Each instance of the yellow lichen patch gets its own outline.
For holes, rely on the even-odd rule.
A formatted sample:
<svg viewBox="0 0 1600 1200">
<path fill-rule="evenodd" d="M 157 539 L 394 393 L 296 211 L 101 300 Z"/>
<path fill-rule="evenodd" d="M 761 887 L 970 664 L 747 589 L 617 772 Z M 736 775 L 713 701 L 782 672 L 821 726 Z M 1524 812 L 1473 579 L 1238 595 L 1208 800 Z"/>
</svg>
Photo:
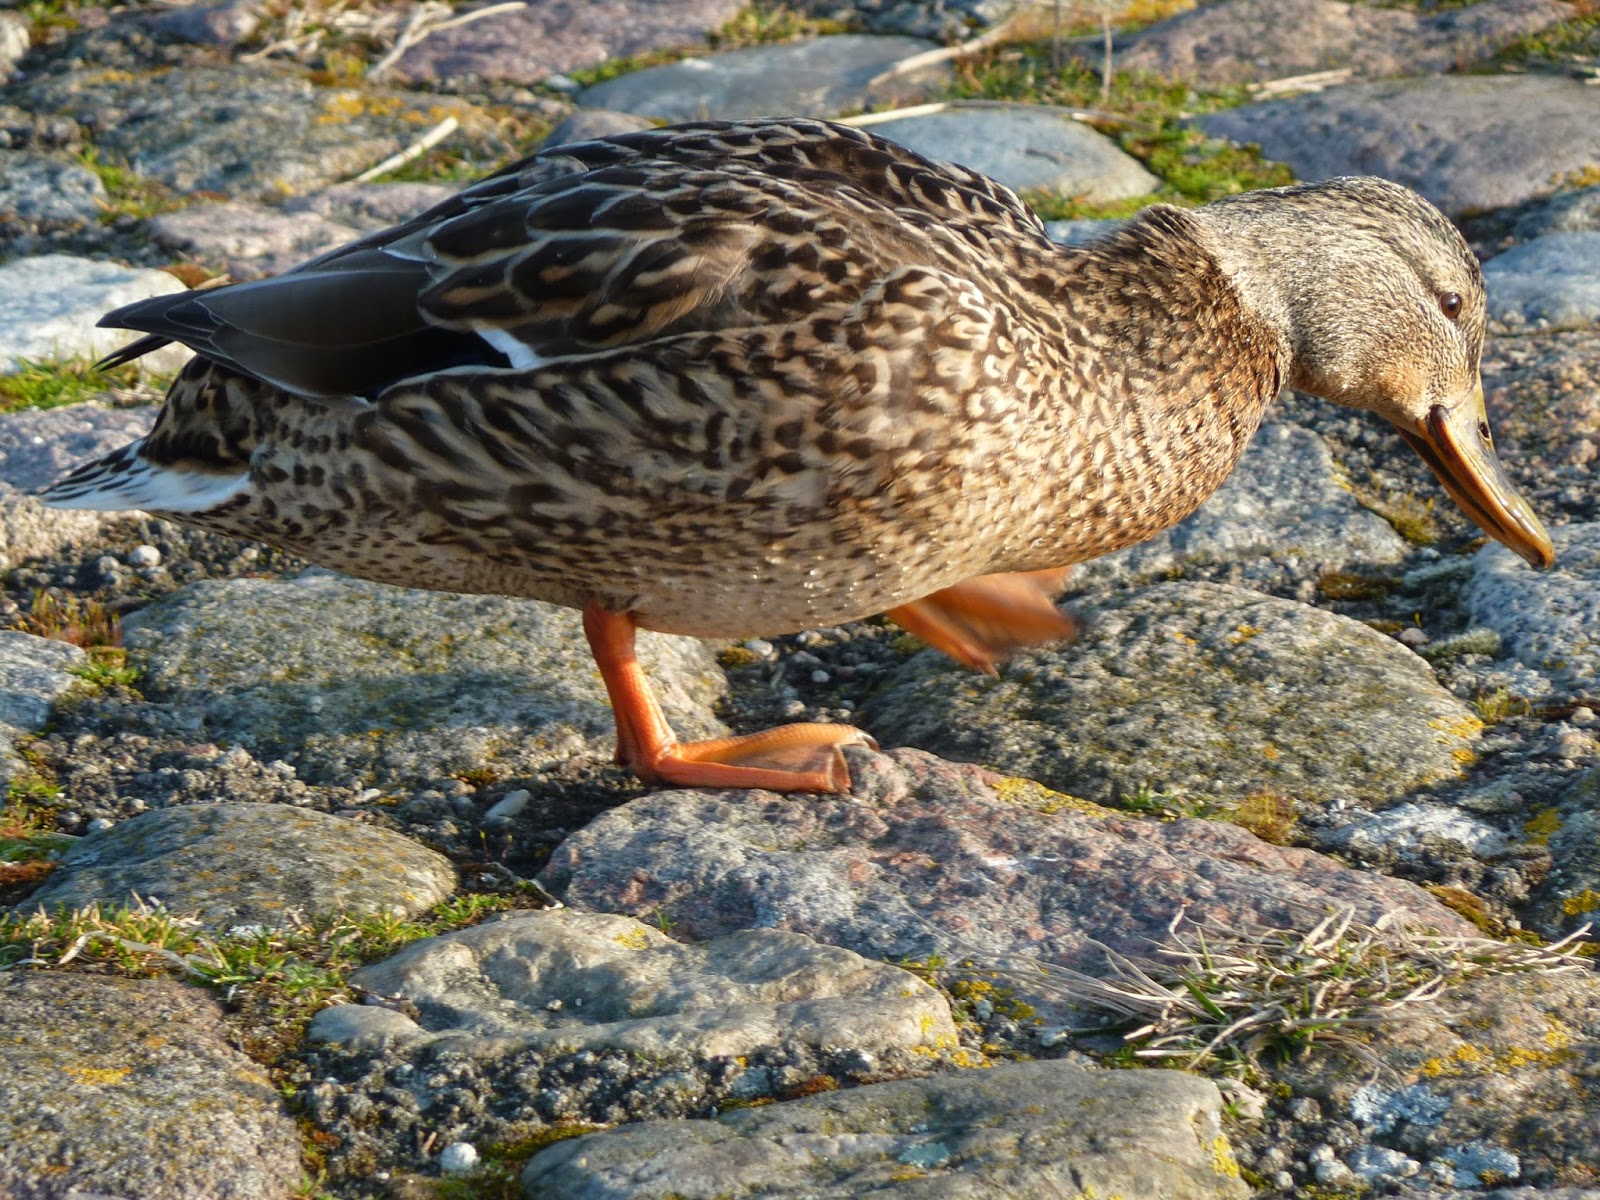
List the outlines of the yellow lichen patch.
<svg viewBox="0 0 1600 1200">
<path fill-rule="evenodd" d="M 342 90 L 329 95 L 324 101 L 323 110 L 316 119 L 318 124 L 332 124 L 368 116 L 392 116 L 404 107 L 404 101 L 398 96 L 377 95 L 350 90 Z"/>
<path fill-rule="evenodd" d="M 101 1086 L 113 1086 L 121 1084 L 131 1073 L 131 1068 L 124 1067 L 114 1068 L 100 1068 L 68 1066 L 63 1068 L 63 1072 L 79 1083 Z"/>
<path fill-rule="evenodd" d="M 758 664 L 762 661 L 761 656 L 741 645 L 734 645 L 723 648 L 717 655 L 718 663 L 725 668 L 734 669 L 753 666 Z"/>
<path fill-rule="evenodd" d="M 1232 645 L 1240 645 L 1265 631 L 1262 627 L 1246 624 L 1241 624 L 1228 639 Z"/>
<path fill-rule="evenodd" d="M 1212 1167 L 1217 1173 L 1229 1178 L 1240 1179 L 1240 1167 L 1232 1152 L 1231 1147 L 1226 1137 L 1220 1133 L 1210 1139 L 1206 1146 Z"/>
<path fill-rule="evenodd" d="M 1451 751 L 1451 759 L 1463 768 L 1469 766 L 1476 761 L 1477 755 L 1470 747 L 1459 747 Z"/>
<path fill-rule="evenodd" d="M 1052 815 L 1068 809 L 1099 817 L 1115 815 L 1113 811 L 1091 801 L 1053 790 L 1033 780 L 1008 776 L 993 782 L 992 788 L 997 798 L 1007 803 L 1016 804 L 1033 809 L 1044 815 Z"/>
<path fill-rule="evenodd" d="M 1458 1047 L 1449 1055 L 1429 1058 L 1419 1065 L 1419 1074 L 1430 1078 L 1457 1078 L 1469 1076 L 1510 1072 L 1531 1068 L 1553 1068 L 1567 1063 L 1575 1056 L 1570 1048 L 1571 1036 L 1561 1027 L 1553 1027 L 1545 1036 L 1546 1046 L 1518 1046 L 1496 1049 L 1478 1044 L 1466 1043 Z"/>
<path fill-rule="evenodd" d="M 1565 915 L 1574 916 L 1593 912 L 1600 908 L 1600 893 L 1586 887 L 1579 892 L 1565 899 L 1562 906 Z"/>
<path fill-rule="evenodd" d="M 648 949 L 651 944 L 650 938 L 642 928 L 633 928 L 614 935 L 613 940 L 626 948 L 636 950 Z"/>
<path fill-rule="evenodd" d="M 1524 834 L 1530 843 L 1538 845 L 1547 845 L 1552 835 L 1562 829 L 1562 819 L 1558 810 L 1548 807 L 1542 809 L 1524 824 Z"/>
<path fill-rule="evenodd" d="M 1464 714 L 1456 717 L 1440 717 L 1429 721 L 1429 727 L 1437 731 L 1462 739 L 1470 739 L 1478 737 L 1485 727 L 1483 721 L 1473 716 Z"/>
</svg>

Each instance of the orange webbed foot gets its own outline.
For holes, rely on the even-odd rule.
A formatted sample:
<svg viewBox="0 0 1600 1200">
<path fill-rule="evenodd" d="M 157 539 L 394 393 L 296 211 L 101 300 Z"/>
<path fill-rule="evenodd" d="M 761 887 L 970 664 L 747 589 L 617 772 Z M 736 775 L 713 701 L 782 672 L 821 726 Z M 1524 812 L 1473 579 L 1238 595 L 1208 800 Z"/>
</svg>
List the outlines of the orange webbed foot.
<svg viewBox="0 0 1600 1200">
<path fill-rule="evenodd" d="M 871 736 L 851 726 L 819 723 L 786 725 L 755 734 L 685 743 L 678 742 L 654 698 L 634 653 L 636 624 L 630 615 L 609 612 L 592 600 L 584 609 L 584 627 L 613 706 L 617 727 L 617 761 L 628 765 L 641 780 L 649 784 L 689 787 L 758 788 L 779 791 L 849 792 L 852 781 L 841 748 L 851 744 L 877 748 Z"/>
<path fill-rule="evenodd" d="M 996 674 L 996 663 L 1024 648 L 1071 640 L 1078 632 L 1078 623 L 1055 607 L 1054 598 L 1064 585 L 1070 566 L 1039 571 L 978 576 L 890 610 L 885 614 L 907 630 L 966 666 L 991 675 Z"/>
</svg>

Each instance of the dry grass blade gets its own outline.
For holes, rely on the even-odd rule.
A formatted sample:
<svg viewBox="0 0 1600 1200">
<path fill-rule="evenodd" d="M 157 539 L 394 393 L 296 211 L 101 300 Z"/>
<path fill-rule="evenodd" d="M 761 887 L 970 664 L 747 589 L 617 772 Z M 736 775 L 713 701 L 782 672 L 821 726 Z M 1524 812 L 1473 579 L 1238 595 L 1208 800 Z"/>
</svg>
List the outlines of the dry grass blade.
<svg viewBox="0 0 1600 1200">
<path fill-rule="evenodd" d="M 1463 982 L 1486 977 L 1528 973 L 1548 975 L 1592 969 L 1583 953 L 1588 925 L 1549 946 L 1419 932 L 1391 915 L 1367 925 L 1345 911 L 1326 915 L 1308 930 L 1268 929 L 1250 933 L 1186 923 L 1181 913 L 1169 928 L 1168 939 L 1142 964 L 1101 945 L 1108 966 L 1098 976 L 1045 962 L 1007 963 L 989 973 L 1016 981 L 1025 992 L 1103 1011 L 1120 1023 L 1122 1039 L 1136 1058 L 1174 1060 L 1189 1068 L 1212 1065 L 1228 1070 L 1241 1069 L 1269 1056 L 1289 1057 L 1317 1043 L 1336 1043 L 1364 1058 L 1371 1057 L 1355 1035 L 1395 1020 Z"/>
</svg>

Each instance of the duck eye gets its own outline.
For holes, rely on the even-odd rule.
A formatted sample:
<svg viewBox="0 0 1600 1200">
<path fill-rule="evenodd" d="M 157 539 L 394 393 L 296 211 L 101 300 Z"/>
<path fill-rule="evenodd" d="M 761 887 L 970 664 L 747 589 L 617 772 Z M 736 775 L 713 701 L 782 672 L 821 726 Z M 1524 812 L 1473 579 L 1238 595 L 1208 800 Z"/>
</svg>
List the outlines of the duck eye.
<svg viewBox="0 0 1600 1200">
<path fill-rule="evenodd" d="M 1462 297 L 1456 292 L 1446 292 L 1439 297 L 1439 304 L 1442 312 L 1449 319 L 1454 320 L 1458 317 L 1462 306 Z"/>
</svg>

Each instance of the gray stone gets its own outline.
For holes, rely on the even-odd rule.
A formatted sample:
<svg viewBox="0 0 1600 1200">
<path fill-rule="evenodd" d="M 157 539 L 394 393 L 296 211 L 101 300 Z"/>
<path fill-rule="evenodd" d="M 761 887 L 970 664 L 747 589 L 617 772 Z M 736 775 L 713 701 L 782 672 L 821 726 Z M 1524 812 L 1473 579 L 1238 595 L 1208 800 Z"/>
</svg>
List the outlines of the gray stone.
<svg viewBox="0 0 1600 1200">
<path fill-rule="evenodd" d="M 414 83 L 467 77 L 500 82 L 534 84 L 552 75 L 652 51 L 704 46 L 704 38 L 724 25 L 744 7 L 742 0 L 585 0 L 577 5 L 567 0 L 531 0 L 524 8 L 435 32 L 404 54 L 394 70 L 395 77 Z"/>
<path fill-rule="evenodd" d="M 1160 821 L 1126 816 L 1018 779 L 904 750 L 887 755 L 850 751 L 854 795 L 794 800 L 765 792 L 663 791 L 641 797 L 602 815 L 559 845 L 539 880 L 568 904 L 583 909 L 671 919 L 675 934 L 695 942 L 754 926 L 787 930 L 891 962 L 940 956 L 1001 975 L 1006 986 L 1045 1013 L 1071 1004 L 1038 968 L 1054 963 L 1095 974 L 1105 971 L 1105 948 L 1148 963 L 1180 913 L 1205 927 L 1241 931 L 1308 927 L 1330 911 L 1350 909 L 1367 922 L 1389 912 L 1409 922 L 1460 934 L 1472 928 L 1418 887 L 1380 875 L 1357 873 L 1315 852 L 1266 844 L 1238 826 L 1215 820 Z"/>
<path fill-rule="evenodd" d="M 910 744 L 950 757 L 994 765 L 1101 802 L 1114 802 L 1146 786 L 1176 798 L 1231 804 L 1260 791 L 1291 797 L 1300 805 L 1383 802 L 1456 775 L 1471 761 L 1480 724 L 1470 710 L 1436 683 L 1428 664 L 1394 640 L 1346 617 L 1240 588 L 1175 582 L 1086 604 L 1087 628 L 1078 643 L 1018 655 L 998 680 L 972 675 L 931 650 L 911 659 L 864 710 L 865 725 L 886 744 Z"/>
<path fill-rule="evenodd" d="M 62 511 L 45 508 L 36 497 L 0 482 L 0 570 L 6 570 L 29 559 L 52 557 L 69 544 L 85 542 L 95 537 L 116 515 L 90 511 Z"/>
<path fill-rule="evenodd" d="M 1507 206 L 1549 193 L 1559 181 L 1600 161 L 1600 131 L 1594 90 L 1576 80 L 1547 75 L 1455 75 L 1446 77 L 1359 83 L 1312 94 L 1258 103 L 1198 118 L 1208 134 L 1259 144 L 1265 157 L 1289 164 L 1301 179 L 1316 180 L 1351 174 L 1379 174 L 1414 188 L 1450 214 Z"/>
<path fill-rule="evenodd" d="M 1443 805 L 1408 803 L 1392 808 L 1336 830 L 1327 838 L 1325 848 L 1371 863 L 1389 867 L 1472 857 L 1489 860 L 1504 854 L 1511 844 L 1502 831 L 1468 814 Z"/>
<path fill-rule="evenodd" d="M 1091 1071 L 1063 1062 L 1032 1062 L 851 1089 L 697 1121 L 650 1122 L 564 1141 L 534 1156 L 521 1175 L 525 1195 L 543 1200 L 597 1200 L 601 1198 L 705 1200 L 737 1194 L 812 1200 L 843 1200 L 864 1195 L 947 1200 L 1058 1200 L 1063 1197 L 1115 1196 L 1128 1200 L 1218 1200 L 1248 1196 L 1221 1128 L 1221 1096 L 1210 1081 L 1172 1071 Z"/>
<path fill-rule="evenodd" d="M 31 44 L 28 22 L 19 14 L 7 11 L 0 11 L 0 81 L 7 80 L 15 74 L 17 66 L 30 50 Z"/>
<path fill-rule="evenodd" d="M 975 33 L 1006 20 L 1017 12 L 1016 0 L 796 0 L 785 7 L 810 16 L 843 22 L 870 32 L 924 37 L 952 44 L 972 37 Z M 1113 0 L 1112 8 L 1121 8 L 1119 0 Z"/>
<path fill-rule="evenodd" d="M 108 195 L 98 175 L 79 164 L 28 151 L 0 150 L 0 218 L 8 217 L 31 223 L 88 224 L 97 220 Z"/>
<path fill-rule="evenodd" d="M 1549 233 L 1566 232 L 1600 231 L 1600 186 L 1593 186 L 1557 194 L 1530 205 L 1516 217 L 1511 233 L 1518 241 L 1526 241 Z"/>
<path fill-rule="evenodd" d="M 226 49 L 234 47 L 254 35 L 261 26 L 261 5 L 255 0 L 226 0 L 222 4 L 183 6 L 158 13 L 152 20 L 153 27 L 165 35 L 179 40 Z"/>
<path fill-rule="evenodd" d="M 13 754 L 16 738 L 38 732 L 49 719 L 56 699 L 78 681 L 72 671 L 88 662 L 84 651 L 77 646 L 12 630 L 0 630 L 0 787 L 22 766 Z"/>
<path fill-rule="evenodd" d="M 1117 67 L 1212 84 L 1244 83 L 1342 68 L 1371 77 L 1434 74 L 1456 71 L 1493 55 L 1501 46 L 1569 18 L 1571 8 L 1559 0 L 1492 0 L 1431 12 L 1411 8 L 1342 3 L 1337 0 L 1226 0 L 1194 8 L 1120 40 L 1116 52 Z M 1081 52 L 1098 53 L 1097 46 Z"/>
<path fill-rule="evenodd" d="M 1556 567 L 1546 572 L 1536 572 L 1495 542 L 1484 547 L 1473 559 L 1474 572 L 1464 598 L 1473 622 L 1499 633 L 1506 652 L 1550 679 L 1559 696 L 1592 697 L 1600 693 L 1600 523 L 1558 527 L 1551 532 L 1557 555 Z"/>
<path fill-rule="evenodd" d="M 1014 190 L 1042 189 L 1091 202 L 1103 202 L 1152 193 L 1161 182 L 1109 138 L 1070 117 L 1064 110 L 1042 106 L 1011 105 L 994 107 L 958 108 L 924 116 L 911 116 L 873 125 L 871 131 L 933 159 L 955 162 L 986 174 Z"/>
<path fill-rule="evenodd" d="M 124 620 L 125 639 L 149 697 L 192 706 L 202 715 L 207 738 L 291 761 L 308 780 L 390 786 L 492 768 L 501 778 L 531 773 L 608 746 L 613 718 L 575 612 L 532 601 L 399 589 L 310 570 L 290 580 L 248 579 L 195 583 Z M 640 637 L 641 658 L 670 719 L 683 737 L 715 735 L 722 728 L 708 708 L 727 683 L 705 642 L 647 634 Z"/>
<path fill-rule="evenodd" d="M 1581 925 L 1596 923 L 1600 912 L 1600 770 L 1583 771 L 1561 795 L 1556 805 L 1536 813 L 1557 827 L 1532 835 L 1548 845 L 1551 863 L 1549 875 L 1540 883 L 1523 915 L 1524 923 L 1544 936 L 1555 938 L 1566 936 Z"/>
<path fill-rule="evenodd" d="M 1080 246 L 1089 244 L 1108 234 L 1124 223 L 1120 220 L 1108 219 L 1069 219 L 1046 222 L 1045 226 L 1048 237 L 1059 245 Z"/>
<path fill-rule="evenodd" d="M 873 81 L 898 62 L 933 48 L 931 43 L 911 38 L 846 35 L 748 48 L 634 72 L 587 89 L 578 97 L 581 106 L 633 113 L 669 122 L 766 116 L 832 116 L 850 110 L 902 100 L 936 86 L 949 76 L 948 63 L 874 87 Z"/>
<path fill-rule="evenodd" d="M 414 943 L 388 959 L 359 970 L 352 982 L 378 995 L 403 998 L 417 1015 L 414 1021 L 386 1009 L 349 1005 L 323 1011 L 312 1025 L 311 1037 L 366 1046 L 379 1042 L 494 1058 L 531 1048 L 546 1056 L 617 1051 L 647 1059 L 686 1055 L 702 1058 L 750 1056 L 792 1040 L 813 1048 L 851 1048 L 878 1057 L 895 1050 L 927 1052 L 956 1045 L 955 1028 L 943 994 L 906 971 L 791 933 L 758 928 L 687 946 L 631 918 L 555 910 L 521 915 Z"/>
<path fill-rule="evenodd" d="M 292 1194 L 303 1177 L 298 1132 L 267 1072 L 232 1046 L 236 1035 L 225 1022 L 219 1002 L 200 990 L 165 980 L 130 979 L 56 971 L 13 970 L 0 973 L 0 1194 L 31 1200 L 92 1196 L 145 1200 L 279 1200 Z"/>
<path fill-rule="evenodd" d="M 631 114 L 602 109 L 578 109 L 555 126 L 540 145 L 539 150 L 651 128 L 656 124 L 647 118 Z"/>
<path fill-rule="evenodd" d="M 1264 558 L 1297 568 L 1297 574 L 1314 575 L 1330 568 L 1350 564 L 1391 564 L 1403 559 L 1409 548 L 1386 521 L 1360 506 L 1347 487 L 1340 487 L 1328 444 L 1315 432 L 1284 422 L 1272 422 L 1260 429 L 1226 483 L 1189 518 L 1147 542 L 1079 566 L 1072 579 L 1074 587 L 1118 582 L 1155 580 L 1186 567 Z"/>
<path fill-rule="evenodd" d="M 354 239 L 359 231 L 308 212 L 293 213 L 244 202 L 201 203 L 153 218 L 149 225 L 151 237 L 162 248 L 220 268 L 237 281 L 279 274 L 310 258 Z"/>
<path fill-rule="evenodd" d="M 16 370 L 20 360 L 55 360 L 103 356 L 129 341 L 127 331 L 95 328 L 95 324 L 106 311 L 137 300 L 183 290 L 184 285 L 168 273 L 64 255 L 47 255 L 17 259 L 0 267 L 0 373 Z M 190 357 L 187 350 L 170 347 L 144 359 L 150 370 L 174 370 Z"/>
<path fill-rule="evenodd" d="M 450 115 L 462 126 L 446 145 L 504 157 L 508 148 L 483 112 L 456 98 L 376 88 L 317 87 L 303 72 L 256 63 L 248 72 L 213 67 L 177 68 L 142 76 L 116 71 L 85 71 L 45 77 L 25 88 L 21 101 L 37 112 L 70 116 L 87 126 L 100 152 L 128 162 L 135 173 L 180 193 L 213 192 L 227 198 L 274 201 L 355 175 L 401 149 Z"/>
<path fill-rule="evenodd" d="M 28 911 L 133 903 L 133 895 L 150 902 L 160 899 L 172 912 L 197 915 L 210 930 L 222 931 L 241 926 L 284 927 L 294 914 L 315 918 L 348 913 L 414 915 L 445 899 L 455 887 L 455 872 L 445 857 L 399 834 L 318 812 L 276 804 L 196 804 L 146 813 L 76 841 L 44 884 L 20 906 Z"/>
<path fill-rule="evenodd" d="M 1552 232 L 1512 248 L 1483 264 L 1492 318 L 1511 331 L 1579 329 L 1600 319 L 1600 231 Z"/>
<path fill-rule="evenodd" d="M 47 486 L 68 471 L 147 433 L 157 412 L 154 406 L 112 409 L 95 403 L 83 403 L 45 410 L 33 410 L 0 414 L 0 482 L 19 489 L 36 490 Z"/>
<path fill-rule="evenodd" d="M 1377 1118 L 1373 1131 L 1425 1165 L 1420 1179 L 1437 1178 L 1476 1189 L 1488 1182 L 1477 1170 L 1472 1181 L 1456 1175 L 1457 1168 L 1500 1161 L 1499 1182 L 1517 1178 L 1514 1161 L 1525 1179 L 1592 1178 L 1600 1171 L 1600 1143 L 1594 1136 L 1600 1108 L 1594 1096 L 1572 1084 L 1600 1070 L 1600 983 L 1587 967 L 1576 964 L 1562 974 L 1530 973 L 1468 978 L 1450 982 L 1432 1003 L 1410 1006 L 1404 1019 L 1383 1023 L 1365 1043 L 1365 1051 L 1386 1068 L 1376 1077 L 1341 1055 L 1305 1055 L 1273 1073 L 1296 1093 L 1320 1100 L 1325 1111 L 1367 1123 Z"/>
<path fill-rule="evenodd" d="M 296 214 L 310 214 L 336 224 L 353 228 L 364 234 L 407 221 L 449 198 L 457 189 L 445 185 L 414 182 L 339 183 L 301 196 L 291 197 L 282 204 L 282 212 Z"/>
</svg>

